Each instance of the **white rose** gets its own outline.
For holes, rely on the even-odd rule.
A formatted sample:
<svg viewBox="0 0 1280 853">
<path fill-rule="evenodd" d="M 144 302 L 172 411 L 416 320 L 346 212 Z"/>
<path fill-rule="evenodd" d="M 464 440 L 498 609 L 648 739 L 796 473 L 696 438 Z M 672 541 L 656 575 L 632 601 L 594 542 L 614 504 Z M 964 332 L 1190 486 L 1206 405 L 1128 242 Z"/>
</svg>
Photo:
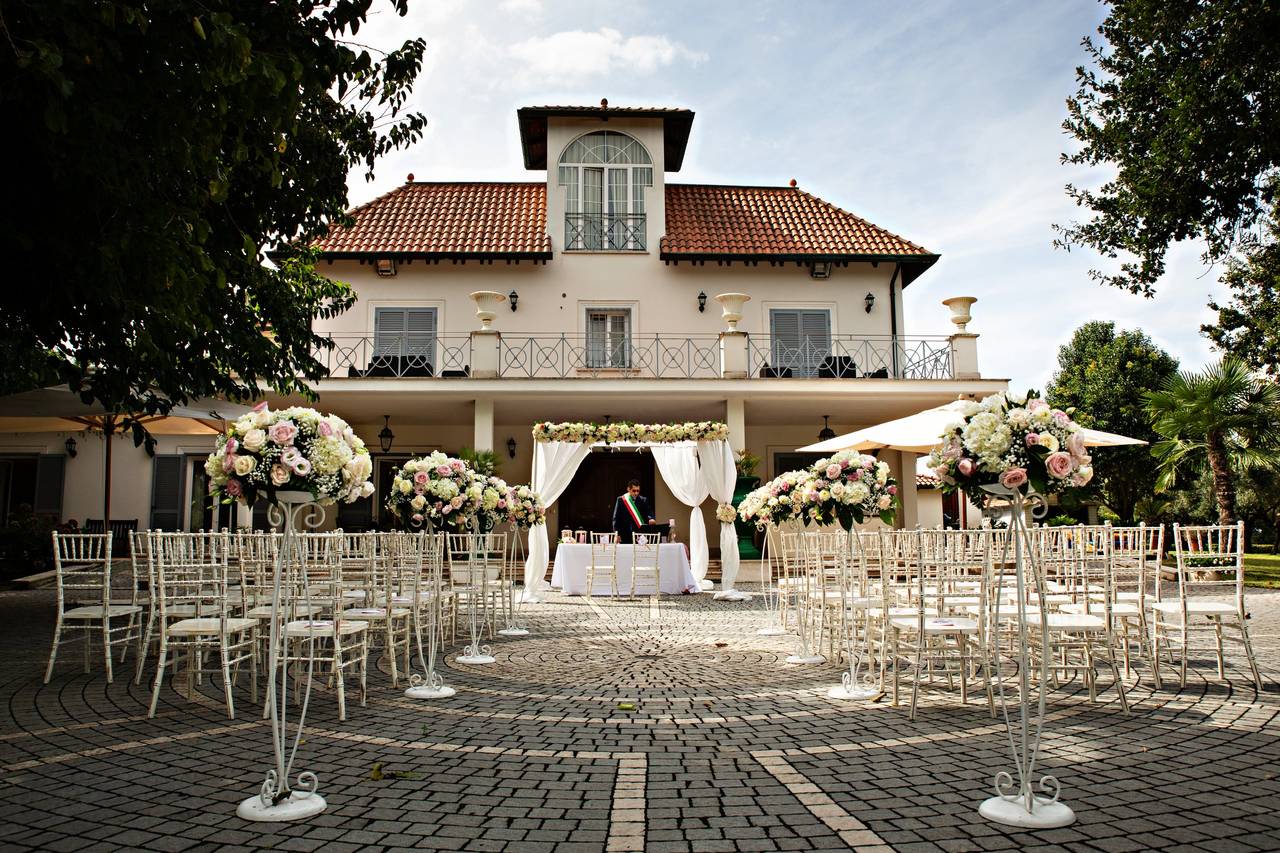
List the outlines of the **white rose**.
<svg viewBox="0 0 1280 853">
<path fill-rule="evenodd" d="M 887 494 L 880 496 L 877 502 L 877 507 L 881 510 L 886 510 L 890 508 L 892 504 L 892 497 Z"/>
<path fill-rule="evenodd" d="M 255 427 L 266 427 L 272 422 L 272 413 L 265 409 L 253 413 L 252 418 L 252 422 Z"/>
<path fill-rule="evenodd" d="M 399 489 L 402 494 L 410 494 L 413 490 L 412 484 L 407 480 L 401 480 L 399 484 Z"/>
<path fill-rule="evenodd" d="M 244 476 L 250 473 L 256 466 L 256 460 L 252 457 L 245 455 L 240 455 L 235 458 L 234 465 L 234 470 L 237 475 Z"/>
<path fill-rule="evenodd" d="M 264 430 L 256 428 L 252 428 L 245 432 L 241 440 L 242 447 L 250 451 L 257 452 L 263 447 L 266 441 L 266 434 Z"/>
<path fill-rule="evenodd" d="M 360 493 L 361 497 L 370 497 L 374 492 L 374 484 L 370 481 L 366 480 L 360 487 Z"/>
<path fill-rule="evenodd" d="M 1040 434 L 1039 439 L 1040 446 L 1045 447 L 1050 453 L 1058 451 L 1060 447 L 1059 441 L 1056 437 L 1049 433 L 1045 432 Z"/>
<path fill-rule="evenodd" d="M 422 495 L 416 495 L 410 502 L 410 506 L 416 511 L 420 511 L 426 506 L 426 498 Z"/>
</svg>

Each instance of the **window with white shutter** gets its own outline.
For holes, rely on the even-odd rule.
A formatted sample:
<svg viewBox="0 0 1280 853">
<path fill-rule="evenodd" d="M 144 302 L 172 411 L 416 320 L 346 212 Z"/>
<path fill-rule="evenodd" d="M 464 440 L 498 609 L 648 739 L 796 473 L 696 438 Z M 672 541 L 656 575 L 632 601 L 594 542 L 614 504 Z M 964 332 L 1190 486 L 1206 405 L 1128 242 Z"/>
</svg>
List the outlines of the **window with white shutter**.
<svg viewBox="0 0 1280 853">
<path fill-rule="evenodd" d="M 402 367 L 435 366 L 435 348 L 437 329 L 437 309 L 433 307 L 393 308 L 380 308 L 375 308 L 375 331 L 374 354 L 376 359 L 385 363 L 398 358 Z"/>
<path fill-rule="evenodd" d="M 789 369 L 792 376 L 813 376 L 831 351 L 830 312 L 824 309 L 772 309 L 770 313 L 771 333 L 771 366 L 776 369 Z"/>
<path fill-rule="evenodd" d="M 626 308 L 612 308 L 608 309 L 587 309 L 586 359 L 588 368 L 627 368 L 631 366 L 630 349 L 630 324 L 631 310 Z"/>
</svg>

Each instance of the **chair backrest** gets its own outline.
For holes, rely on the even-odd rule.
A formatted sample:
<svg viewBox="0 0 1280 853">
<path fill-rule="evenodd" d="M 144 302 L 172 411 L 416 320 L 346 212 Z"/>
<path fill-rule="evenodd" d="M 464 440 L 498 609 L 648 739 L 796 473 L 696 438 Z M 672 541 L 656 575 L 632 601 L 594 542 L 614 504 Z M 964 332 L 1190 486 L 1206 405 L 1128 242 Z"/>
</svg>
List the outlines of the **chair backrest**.
<svg viewBox="0 0 1280 853">
<path fill-rule="evenodd" d="M 151 546 L 151 539 L 147 532 L 134 531 L 128 534 L 129 547 L 134 589 L 137 589 L 140 577 L 146 581 L 149 602 L 153 608 L 156 603 L 156 587 L 155 564 Z"/>
<path fill-rule="evenodd" d="M 64 534 L 54 531 L 52 536 L 59 608 L 68 603 L 88 601 L 105 606 L 109 603 L 111 594 L 111 562 L 112 536 L 110 532 L 99 534 Z"/>
<path fill-rule="evenodd" d="M 1244 523 L 1240 522 L 1233 525 L 1207 525 L 1185 526 L 1174 523 L 1173 531 L 1180 598 L 1185 602 L 1188 594 L 1200 590 L 1222 594 L 1230 591 L 1234 593 L 1239 607 L 1243 610 L 1244 592 L 1243 550 L 1244 546 Z"/>
<path fill-rule="evenodd" d="M 632 571 L 641 570 L 657 571 L 659 562 L 660 535 L 655 533 L 637 533 L 633 535 L 632 550 Z"/>
<path fill-rule="evenodd" d="M 1147 526 L 1145 522 L 1135 526 L 1111 526 L 1114 584 L 1118 592 L 1137 592 L 1141 598 L 1145 598 L 1148 583 L 1154 574 L 1156 579 L 1155 590 L 1159 588 L 1157 573 L 1163 551 L 1164 535 L 1164 525 Z"/>
<path fill-rule="evenodd" d="M 605 533 L 592 532 L 590 538 L 592 565 L 611 566 L 615 564 L 618 544 L 618 534 L 613 532 Z"/>
<path fill-rule="evenodd" d="M 496 583 L 500 578 L 506 554 L 506 533 L 456 534 L 447 534 L 447 549 L 450 581 L 453 586 L 476 586 Z"/>
<path fill-rule="evenodd" d="M 230 546 L 230 535 L 224 532 L 178 533 L 152 532 L 150 546 L 156 564 L 157 600 L 162 620 L 176 617 L 227 618 L 227 601 Z"/>
</svg>

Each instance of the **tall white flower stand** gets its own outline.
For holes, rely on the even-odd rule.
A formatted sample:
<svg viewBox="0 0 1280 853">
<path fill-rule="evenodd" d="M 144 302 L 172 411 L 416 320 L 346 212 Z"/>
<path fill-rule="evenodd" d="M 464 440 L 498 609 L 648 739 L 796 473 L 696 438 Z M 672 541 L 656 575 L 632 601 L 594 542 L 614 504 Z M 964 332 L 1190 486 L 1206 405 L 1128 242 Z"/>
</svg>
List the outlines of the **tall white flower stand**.
<svg viewBox="0 0 1280 853">
<path fill-rule="evenodd" d="M 829 698 L 852 701 L 865 701 L 877 698 L 882 693 L 875 684 L 869 669 L 863 674 L 859 674 L 862 664 L 869 656 L 859 644 L 858 629 L 859 620 L 866 624 L 867 602 L 864 597 L 860 603 L 854 596 L 854 536 L 851 529 L 846 531 L 846 545 L 841 565 L 842 585 L 842 609 L 846 618 L 845 652 L 849 667 L 842 675 L 841 684 L 831 687 L 827 694 Z M 859 589 L 858 593 L 865 594 L 866 589 Z M 863 640 L 867 640 L 867 633 L 863 631 Z"/>
<path fill-rule="evenodd" d="M 786 634 L 786 629 L 782 623 L 783 603 L 781 587 L 777 583 L 773 568 L 773 555 L 770 543 L 774 534 L 774 529 L 771 524 L 766 530 L 760 560 L 762 575 L 762 595 L 769 621 L 755 632 L 760 636 L 781 636 Z"/>
<path fill-rule="evenodd" d="M 1042 636 L 1047 634 L 1047 611 L 1044 606 L 1046 591 L 1043 575 L 1032 558 L 1025 514 L 1029 507 L 1037 518 L 1046 514 L 1047 504 L 1043 496 L 1033 492 L 1025 496 L 1020 490 L 989 484 L 984 490 L 1009 500 L 1011 508 L 1010 531 L 1014 554 L 1016 589 L 1019 693 L 1016 724 L 1011 717 L 1000 668 L 996 667 L 998 693 L 1007 728 L 1017 777 L 1007 771 L 999 771 L 994 780 L 996 795 L 982 802 L 978 812 L 985 818 L 1005 825 L 1030 829 L 1046 829 L 1068 826 L 1076 820 L 1071 808 L 1059 800 L 1060 785 L 1055 776 L 1045 774 L 1035 781 L 1036 767 L 1042 736 L 1049 676 L 1047 656 L 1041 654 L 1037 707 L 1033 717 L 1029 699 L 1030 683 L 1030 629 L 1027 619 L 1027 572 L 1029 566 L 1039 608 Z M 995 622 L 991 629 L 998 632 L 1000 599 L 997 595 Z M 1006 560 L 1002 554 L 997 590 L 1004 577 Z M 997 636 L 994 646 L 997 654 L 1000 647 Z"/>
<path fill-rule="evenodd" d="M 414 599 L 413 620 L 418 661 L 423 673 L 412 673 L 409 678 L 409 686 L 404 693 L 407 698 L 425 700 L 442 699 L 454 696 L 457 690 L 448 686 L 436 668 L 440 642 L 442 607 L 442 574 L 444 539 L 442 534 L 426 533 L 422 535 L 421 555 L 430 584 L 430 605 L 424 609 L 421 604 L 421 582 L 424 572 L 420 571 L 416 574 Z M 425 648 L 422 635 L 423 610 L 426 614 L 427 642 Z"/>
<path fill-rule="evenodd" d="M 497 632 L 499 636 L 514 637 L 526 636 L 531 632 L 518 624 L 519 603 L 515 590 L 515 579 L 521 572 L 524 562 L 524 555 L 518 530 L 513 526 L 511 533 L 511 545 L 504 573 L 504 583 L 509 586 L 504 592 L 506 626 Z"/>
<path fill-rule="evenodd" d="M 803 581 L 797 591 L 798 600 L 796 605 L 797 619 L 797 644 L 796 651 L 785 659 L 786 664 L 821 664 L 826 662 L 826 657 L 811 648 L 810 644 L 813 615 L 814 574 L 807 555 L 802 570 Z"/>
<path fill-rule="evenodd" d="M 470 550 L 468 562 L 468 610 L 470 641 L 463 649 L 463 653 L 455 658 L 455 662 L 466 665 L 488 665 L 496 662 L 490 646 L 481 644 L 480 607 L 488 607 L 488 567 L 490 555 L 484 543 L 485 535 L 476 531 L 470 538 Z M 476 594 L 476 578 L 477 568 L 480 576 L 479 582 L 480 594 Z M 503 550 L 505 560 L 505 546 Z"/>
<path fill-rule="evenodd" d="M 267 695 L 266 701 L 271 727 L 274 763 L 267 773 L 259 791 L 238 804 L 237 814 L 241 819 L 263 822 L 287 822 L 305 819 L 325 811 L 326 803 L 318 792 L 318 778 L 310 771 L 298 772 L 294 786 L 290 785 L 294 762 L 300 744 L 312 683 L 315 635 L 308 639 L 310 654 L 304 692 L 292 744 L 288 743 L 287 719 L 288 697 L 287 655 L 281 655 L 286 614 L 281 612 L 282 575 L 294 568 L 300 572 L 304 582 L 304 596 L 309 596 L 297 533 L 299 526 L 314 530 L 324 521 L 325 511 L 307 491 L 278 491 L 275 496 L 277 502 L 268 506 L 268 519 L 273 526 L 284 525 L 284 532 L 273 568 Z"/>
</svg>

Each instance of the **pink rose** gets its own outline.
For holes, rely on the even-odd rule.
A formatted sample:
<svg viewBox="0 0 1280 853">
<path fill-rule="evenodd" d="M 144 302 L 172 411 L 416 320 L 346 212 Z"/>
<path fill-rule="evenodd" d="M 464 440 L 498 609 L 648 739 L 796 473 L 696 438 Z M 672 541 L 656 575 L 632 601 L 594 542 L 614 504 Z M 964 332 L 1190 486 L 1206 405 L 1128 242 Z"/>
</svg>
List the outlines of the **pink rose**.
<svg viewBox="0 0 1280 853">
<path fill-rule="evenodd" d="M 438 511 L 443 514 L 447 514 L 453 511 L 453 507 L 451 504 L 447 503 L 440 507 Z"/>
<path fill-rule="evenodd" d="M 259 412 L 266 411 L 268 405 L 267 401 L 263 400 L 253 407 L 252 410 L 254 412 Z"/>
<path fill-rule="evenodd" d="M 862 459 L 862 466 L 864 469 L 868 469 L 872 468 L 875 463 L 875 458 L 868 456 L 864 456 Z"/>
<path fill-rule="evenodd" d="M 895 495 L 898 493 L 898 489 L 896 485 L 890 484 L 886 490 L 889 495 Z"/>
<path fill-rule="evenodd" d="M 1032 447 L 1039 444 L 1039 435 L 1034 432 L 1029 432 L 1025 438 L 1025 442 L 1028 447 Z"/>
<path fill-rule="evenodd" d="M 855 480 L 859 480 L 863 477 L 863 472 L 860 468 L 851 472 L 851 479 Z"/>
<path fill-rule="evenodd" d="M 329 437 L 333 435 L 334 431 L 330 424 L 326 421 L 320 421 L 318 425 L 318 434 L 325 437 Z"/>
<path fill-rule="evenodd" d="M 1037 398 L 1028 400 L 1026 407 L 1029 411 L 1033 413 L 1045 408 L 1048 408 L 1048 404 L 1043 399 Z"/>
<path fill-rule="evenodd" d="M 311 463 L 304 458 L 300 458 L 292 467 L 295 473 L 300 476 L 306 476 L 311 472 L 312 468 Z"/>
<path fill-rule="evenodd" d="M 974 468 L 974 464 L 972 460 L 968 458 L 962 458 L 957 464 L 957 468 L 960 474 L 967 477 L 972 475 Z"/>
<path fill-rule="evenodd" d="M 424 521 L 424 517 L 421 513 L 416 513 L 412 515 L 412 520 L 417 523 L 420 523 Z"/>
<path fill-rule="evenodd" d="M 1079 432 L 1072 432 L 1067 440 L 1067 449 L 1078 461 L 1088 454 L 1087 453 L 1083 437 Z"/>
<path fill-rule="evenodd" d="M 419 484 L 413 487 L 413 491 L 415 495 L 422 495 L 425 493 L 426 489 L 424 485 Z"/>
<path fill-rule="evenodd" d="M 428 483 L 430 479 L 429 474 L 424 471 L 417 471 L 413 476 L 413 482 L 420 485 L 424 485 Z"/>
<path fill-rule="evenodd" d="M 940 465 L 933 469 L 936 476 L 943 478 L 949 476 L 949 467 L 946 465 Z"/>
<path fill-rule="evenodd" d="M 234 455 L 238 450 L 240 445 L 237 439 L 229 437 L 226 443 L 224 452 L 228 455 Z"/>
<path fill-rule="evenodd" d="M 268 431 L 268 435 L 271 441 L 278 445 L 283 446 L 291 445 L 296 437 L 298 430 L 296 426 L 291 421 L 285 420 L 276 423 L 270 426 Z"/>
<path fill-rule="evenodd" d="M 292 468 L 296 466 L 297 462 L 303 458 L 301 452 L 295 447 L 287 447 L 281 452 L 280 459 L 283 464 Z"/>
<path fill-rule="evenodd" d="M 242 485 L 239 480 L 232 478 L 227 481 L 224 487 L 225 493 L 232 497 L 240 497 L 243 493 Z"/>
<path fill-rule="evenodd" d="M 234 470 L 234 464 L 237 457 L 234 455 L 230 454 L 223 457 L 223 466 L 224 472 L 230 472 Z"/>
<path fill-rule="evenodd" d="M 1009 469 L 1001 474 L 999 480 L 1000 484 L 1011 489 L 1017 489 L 1027 483 L 1028 479 L 1027 472 L 1025 468 L 1018 467 Z"/>
<path fill-rule="evenodd" d="M 1050 475 L 1057 479 L 1064 479 L 1072 473 L 1074 463 L 1069 453 L 1061 451 L 1057 451 L 1048 455 L 1045 460 L 1046 469 Z"/>
<path fill-rule="evenodd" d="M 833 463 L 828 465 L 825 472 L 828 479 L 834 479 L 840 475 L 842 470 L 841 465 L 837 463 Z"/>
<path fill-rule="evenodd" d="M 451 462 L 451 466 L 454 471 L 460 473 L 464 471 L 465 467 L 464 463 L 460 460 L 454 460 Z"/>
<path fill-rule="evenodd" d="M 436 472 L 440 477 L 449 476 L 452 470 L 449 465 L 442 464 L 436 467 Z"/>
</svg>

